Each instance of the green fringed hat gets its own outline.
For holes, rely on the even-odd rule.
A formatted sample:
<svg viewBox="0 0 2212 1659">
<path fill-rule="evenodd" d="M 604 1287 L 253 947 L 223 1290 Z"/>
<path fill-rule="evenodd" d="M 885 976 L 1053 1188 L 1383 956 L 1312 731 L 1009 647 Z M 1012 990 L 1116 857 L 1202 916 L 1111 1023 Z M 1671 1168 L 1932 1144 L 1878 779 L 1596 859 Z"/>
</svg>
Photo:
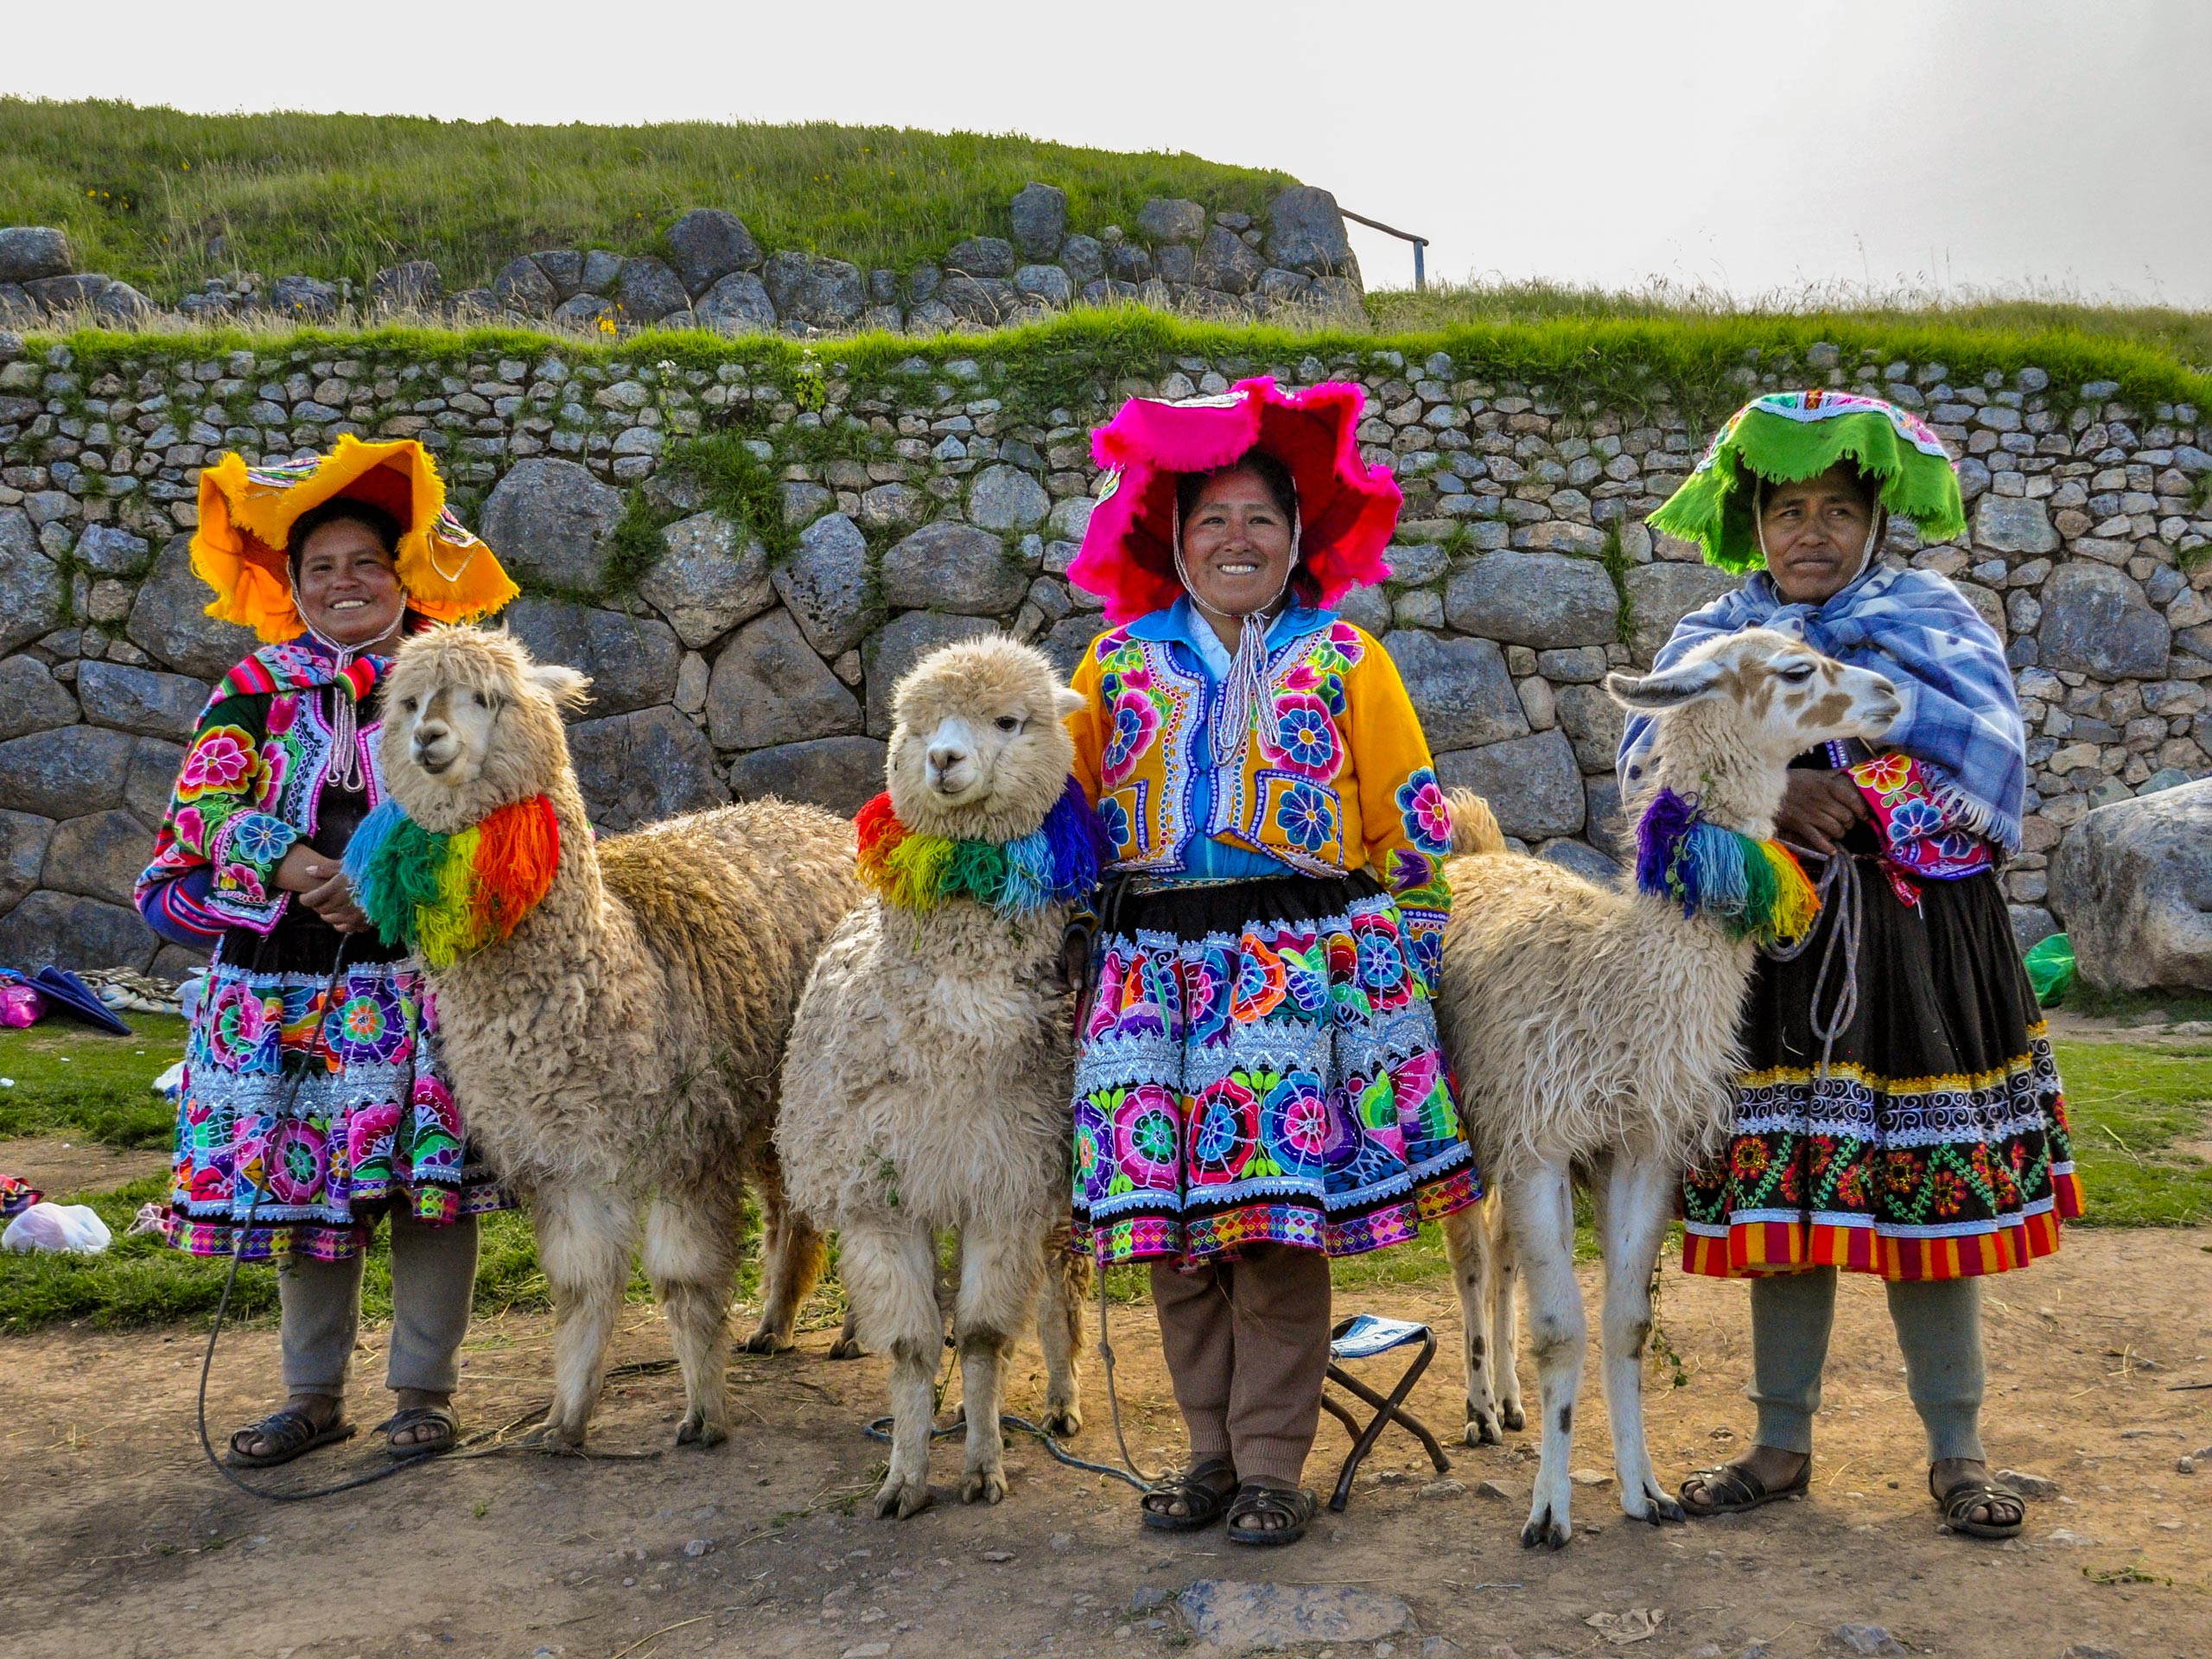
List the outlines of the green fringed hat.
<svg viewBox="0 0 2212 1659">
<path fill-rule="evenodd" d="M 1925 541 L 1939 542 L 1961 536 L 1967 528 L 1956 471 L 1939 437 L 1916 416 L 1881 400 L 1848 392 L 1814 390 L 1766 394 L 1739 409 L 1717 433 L 1693 474 L 1649 521 L 1653 529 L 1702 545 L 1707 562 L 1739 573 L 1764 563 L 1754 518 L 1757 480 L 1782 484 L 1816 477 L 1842 460 L 1850 459 L 1877 487 L 1880 503 L 1891 515 L 1913 521 Z"/>
</svg>

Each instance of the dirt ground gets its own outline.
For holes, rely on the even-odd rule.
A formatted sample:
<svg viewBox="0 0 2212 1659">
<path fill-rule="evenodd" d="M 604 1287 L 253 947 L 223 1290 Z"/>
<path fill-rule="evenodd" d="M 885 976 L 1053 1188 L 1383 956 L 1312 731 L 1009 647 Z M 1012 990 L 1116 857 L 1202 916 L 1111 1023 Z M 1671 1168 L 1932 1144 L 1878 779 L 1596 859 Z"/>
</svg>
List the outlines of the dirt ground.
<svg viewBox="0 0 2212 1659">
<path fill-rule="evenodd" d="M 1878 1285 L 1849 1284 L 1830 1363 L 1814 1496 L 1751 1516 L 1656 1529 L 1624 1520 L 1609 1484 L 1577 1486 L 1576 1537 L 1562 1554 L 1524 1553 L 1517 1541 L 1535 1454 L 1527 1436 L 1482 1451 L 1450 1447 L 1459 1490 L 1422 1491 L 1433 1476 L 1409 1436 L 1386 1435 L 1346 1513 L 1279 1552 L 1141 1531 L 1128 1487 L 1060 1465 L 1017 1436 L 1004 1506 L 966 1509 L 957 1501 L 957 1443 L 938 1447 L 938 1503 L 905 1524 L 871 1518 L 878 1446 L 861 1433 L 884 1399 L 881 1361 L 829 1362 L 829 1329 L 807 1332 L 798 1354 L 734 1363 L 734 1438 L 712 1452 L 668 1447 L 680 1403 L 672 1374 L 639 1375 L 609 1386 L 594 1444 L 638 1460 L 561 1459 L 519 1452 L 418 1468 L 366 1490 L 300 1505 L 272 1505 L 231 1491 L 201 1462 L 191 1424 L 201 1343 L 191 1333 L 50 1334 L 0 1342 L 6 1501 L 0 1503 L 0 1649 L 17 1659 L 215 1655 L 264 1659 L 458 1654 L 565 1659 L 701 1656 L 1141 1655 L 1191 1643 L 1171 1598 L 1202 1578 L 1357 1586 L 1404 1598 L 1420 1632 L 1389 1644 L 1398 1654 L 1516 1655 L 1807 1656 L 1842 1652 L 1837 1626 L 1880 1624 L 1909 1651 L 2023 1659 L 2212 1653 L 2212 1471 L 2179 1473 L 2177 1460 L 2212 1443 L 2212 1391 L 2173 1388 L 2212 1379 L 2212 1232 L 2073 1232 L 2058 1258 L 1988 1286 L 1992 1459 L 2056 1480 L 2060 1495 L 2032 1504 L 2026 1538 L 1999 1547 L 1939 1534 L 1922 1484 L 1921 1448 Z M 1669 1275 L 1662 1332 L 1688 1372 L 1678 1389 L 1663 1358 L 1649 1368 L 1654 1452 L 1669 1476 L 1741 1448 L 1750 1424 L 1745 1289 Z M 545 1394 L 549 1319 L 514 1315 L 477 1327 L 459 1403 L 470 1429 L 515 1418 Z M 1149 1464 L 1179 1448 L 1148 1309 L 1129 1308 L 1115 1323 L 1133 1449 Z M 274 1394 L 275 1332 L 257 1327 L 225 1342 L 211 1398 L 218 1435 Z M 1362 1296 L 1374 1311 L 1430 1319 L 1453 1342 L 1458 1313 L 1442 1285 Z M 367 1436 L 266 1478 L 329 1479 L 380 1460 Z M 1459 1388 L 1442 1358 L 1413 1402 L 1440 1429 L 1458 1424 Z M 655 1313 L 626 1313 L 615 1357 L 651 1361 L 668 1351 Z M 1577 1469 L 1611 1469 L 1594 1376 L 1579 1427 Z M 1110 1456 L 1105 1392 L 1092 1357 L 1080 1452 Z M 1586 1620 L 1663 1609 L 1656 1634 L 1632 1644 Z M 1027 1345 L 1016 1363 L 1009 1408 L 1035 1409 L 1042 1364 Z M 1325 1487 L 1347 1440 L 1326 1418 L 1308 1478 Z M 359 1374 L 378 1381 L 383 1331 L 365 1332 Z M 374 1389 L 353 1402 L 365 1426 L 389 1406 Z"/>
</svg>

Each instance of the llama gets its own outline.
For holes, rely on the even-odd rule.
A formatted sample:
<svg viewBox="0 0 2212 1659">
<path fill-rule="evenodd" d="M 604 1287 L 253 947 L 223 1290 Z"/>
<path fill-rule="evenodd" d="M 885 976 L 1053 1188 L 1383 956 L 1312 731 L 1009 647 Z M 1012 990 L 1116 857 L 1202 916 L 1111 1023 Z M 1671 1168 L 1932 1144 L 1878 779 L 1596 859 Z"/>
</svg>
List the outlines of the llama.
<svg viewBox="0 0 2212 1659">
<path fill-rule="evenodd" d="M 1048 1370 L 1046 1432 L 1073 1433 L 1080 1425 L 1076 1367 L 1089 1262 L 1066 1250 L 1072 1057 L 1070 1013 L 1058 966 L 1070 903 L 1096 884 L 1097 864 L 1090 812 L 1070 776 L 1074 748 L 1063 721 L 1073 699 L 1040 653 L 1003 635 L 950 645 L 923 660 L 898 686 L 887 766 L 888 790 L 859 814 L 862 874 L 875 890 L 831 938 L 806 986 L 787 1050 L 776 1142 L 794 1208 L 841 1236 L 841 1268 L 860 1339 L 892 1355 L 893 1444 L 876 1513 L 904 1519 L 925 1505 L 935 1372 L 944 1338 L 933 1234 L 957 1229 L 961 1249 L 951 1315 L 967 1423 L 963 1500 L 998 1503 L 1006 1493 L 1001 1449 L 1001 1366 L 1033 1303 Z"/>
<path fill-rule="evenodd" d="M 607 1350 L 639 1243 L 680 1363 L 687 1402 L 677 1442 L 713 1446 L 727 1434 L 725 1325 L 739 1256 L 743 1184 L 754 1179 L 765 1217 L 764 1313 L 746 1349 L 781 1351 L 826 1256 L 821 1236 L 787 1210 L 770 1143 L 784 1044 L 805 976 L 823 941 L 859 898 L 851 825 L 816 808 L 769 800 L 686 816 L 595 842 L 566 747 L 562 711 L 585 700 L 588 681 L 567 666 L 537 664 L 506 634 L 458 626 L 417 634 L 400 647 L 388 683 L 381 759 L 390 798 L 363 827 L 346 861 L 363 907 L 386 934 L 411 939 L 435 992 L 442 1050 L 474 1137 L 530 1206 L 556 1309 L 554 1403 L 532 1439 L 555 1450 L 582 1444 L 601 1383 Z M 472 904 L 461 868 L 472 856 L 478 873 Z"/>
<path fill-rule="evenodd" d="M 1606 690 L 1623 705 L 1659 715 L 1659 736 L 1639 838 L 1646 845 L 1637 892 L 1595 886 L 1549 862 L 1510 853 L 1485 804 L 1465 792 L 1453 799 L 1455 855 L 1446 867 L 1454 901 L 1442 949 L 1439 1022 L 1468 1102 L 1469 1132 L 1497 1196 L 1446 1220 L 1446 1239 L 1462 1303 L 1468 1445 L 1493 1441 L 1522 1418 L 1515 1369 L 1514 1275 L 1525 1274 L 1540 1383 L 1542 1455 L 1522 1544 L 1561 1547 L 1570 1538 L 1568 1465 L 1586 1338 L 1586 1308 L 1573 1274 L 1573 1185 L 1591 1192 L 1606 1271 L 1602 1328 L 1603 1376 L 1623 1510 L 1642 1521 L 1682 1520 L 1682 1507 L 1659 1487 L 1643 1430 L 1640 1363 L 1652 1323 L 1651 1276 L 1685 1162 L 1726 1135 L 1739 1059 L 1738 1015 L 1758 944 L 1809 929 L 1818 902 L 1802 873 L 1771 838 L 1790 759 L 1825 740 L 1878 736 L 1899 710 L 1895 690 L 1878 674 L 1839 664 L 1779 632 L 1756 628 L 1708 644 L 1663 674 L 1609 676 Z M 1671 855 L 1670 825 L 1698 864 Z"/>
</svg>

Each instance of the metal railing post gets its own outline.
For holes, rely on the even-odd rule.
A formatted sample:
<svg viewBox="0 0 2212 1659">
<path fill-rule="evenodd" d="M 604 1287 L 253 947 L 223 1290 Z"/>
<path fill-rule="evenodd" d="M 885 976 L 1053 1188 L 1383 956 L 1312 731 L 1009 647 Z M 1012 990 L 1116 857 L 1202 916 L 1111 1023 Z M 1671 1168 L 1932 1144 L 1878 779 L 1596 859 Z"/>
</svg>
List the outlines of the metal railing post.
<svg viewBox="0 0 2212 1659">
<path fill-rule="evenodd" d="M 1339 208 L 1343 217 L 1410 243 L 1413 246 L 1416 291 L 1425 290 L 1425 250 L 1427 245 L 1427 238 L 1405 232 L 1355 213 Z"/>
</svg>

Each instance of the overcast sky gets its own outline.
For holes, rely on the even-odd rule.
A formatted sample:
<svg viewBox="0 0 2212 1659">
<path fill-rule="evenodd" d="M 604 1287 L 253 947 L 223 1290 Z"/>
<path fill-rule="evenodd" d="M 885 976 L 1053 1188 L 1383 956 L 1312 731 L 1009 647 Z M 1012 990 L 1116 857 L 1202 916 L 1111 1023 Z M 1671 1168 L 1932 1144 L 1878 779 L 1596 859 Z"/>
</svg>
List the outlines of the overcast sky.
<svg viewBox="0 0 2212 1659">
<path fill-rule="evenodd" d="M 291 107 L 535 122 L 810 118 L 1004 132 L 1117 149 L 1183 149 L 1216 160 L 1276 167 L 1334 190 L 1344 206 L 1428 237 L 1430 273 L 1635 286 L 1655 278 L 1751 296 L 1834 285 L 2026 290 L 2212 308 L 2212 0 L 1733 0 L 1428 4 L 1368 0 L 998 6 L 842 0 L 831 3 L 465 0 L 391 10 L 385 29 L 360 13 L 292 9 L 218 15 L 181 0 L 103 0 L 94 44 L 82 15 L 60 5 L 10 7 L 0 91 L 59 98 L 103 96 L 207 111 Z M 1354 228 L 1370 287 L 1411 281 L 1406 245 Z"/>
</svg>

